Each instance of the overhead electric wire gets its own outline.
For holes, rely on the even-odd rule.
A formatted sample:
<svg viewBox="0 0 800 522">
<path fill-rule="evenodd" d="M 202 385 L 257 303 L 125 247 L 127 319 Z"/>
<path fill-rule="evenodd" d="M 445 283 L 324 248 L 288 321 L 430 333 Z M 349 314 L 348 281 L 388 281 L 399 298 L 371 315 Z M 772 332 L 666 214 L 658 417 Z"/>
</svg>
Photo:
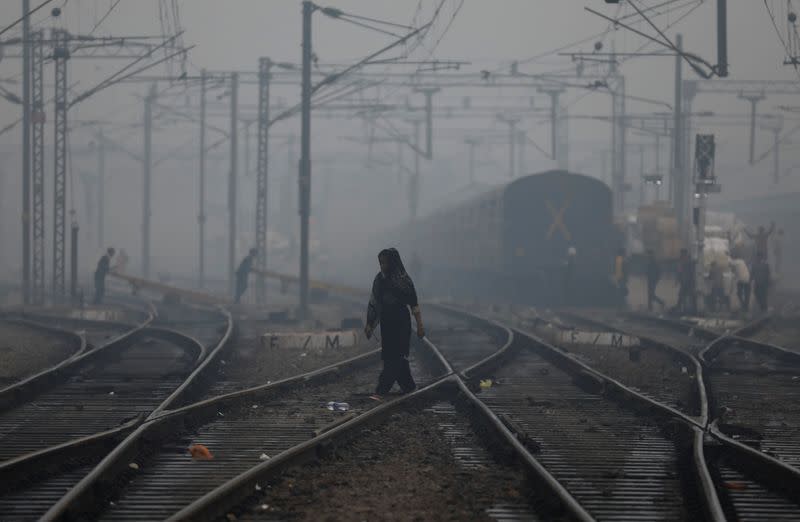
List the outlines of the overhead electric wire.
<svg viewBox="0 0 800 522">
<path fill-rule="evenodd" d="M 411 26 L 408 26 L 387 21 L 359 15 L 343 12 L 342 15 L 348 17 L 376 23 L 384 25 L 392 26 L 403 29 L 407 30 L 411 30 L 415 27 Z"/>
<path fill-rule="evenodd" d="M 115 0 L 103 16 L 95 23 L 93 27 L 87 34 L 92 35 L 96 29 L 97 30 L 121 2 L 121 0 Z"/>
<path fill-rule="evenodd" d="M 10 24 L 0 31 L 0 36 L 1 36 L 21 22 L 27 17 L 29 17 L 36 12 L 42 8 L 46 5 L 52 2 L 54 0 L 45 0 L 38 6 L 32 9 L 28 13 L 24 13 L 21 17 Z"/>
<path fill-rule="evenodd" d="M 379 28 L 363 23 L 358 21 L 343 17 L 336 17 L 337 20 L 345 22 L 364 28 L 387 35 L 397 38 L 401 38 L 401 35 Z"/>
</svg>

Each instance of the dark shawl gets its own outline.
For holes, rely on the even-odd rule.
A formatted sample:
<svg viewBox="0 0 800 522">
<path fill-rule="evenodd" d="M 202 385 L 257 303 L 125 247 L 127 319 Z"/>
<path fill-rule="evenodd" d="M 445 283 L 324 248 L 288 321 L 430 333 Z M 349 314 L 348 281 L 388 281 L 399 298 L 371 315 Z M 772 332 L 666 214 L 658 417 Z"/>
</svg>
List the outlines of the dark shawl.
<svg viewBox="0 0 800 522">
<path fill-rule="evenodd" d="M 387 339 L 387 333 L 391 336 L 396 333 L 402 336 L 410 335 L 410 320 L 407 307 L 415 308 L 418 304 L 417 295 L 412 279 L 406 272 L 398 251 L 393 248 L 380 251 L 379 258 L 384 257 L 389 265 L 387 275 L 380 272 L 375 276 L 367 312 L 367 324 L 374 329 L 381 322 L 383 338 L 383 344 L 392 343 L 391 339 Z"/>
</svg>

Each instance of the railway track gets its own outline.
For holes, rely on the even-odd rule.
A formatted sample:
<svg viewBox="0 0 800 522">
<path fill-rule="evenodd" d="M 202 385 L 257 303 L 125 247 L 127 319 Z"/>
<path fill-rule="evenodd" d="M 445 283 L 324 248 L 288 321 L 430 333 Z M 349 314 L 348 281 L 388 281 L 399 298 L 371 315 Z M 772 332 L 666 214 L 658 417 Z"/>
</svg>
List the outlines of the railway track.
<svg viewBox="0 0 800 522">
<path fill-rule="evenodd" d="M 6 319 L 0 321 L 0 391 L 20 381 L 45 369 L 61 363 L 83 352 L 86 347 L 85 337 L 76 333 L 36 324 L 22 320 Z"/>
<path fill-rule="evenodd" d="M 266 320 L 259 318 L 245 317 L 237 321 L 237 331 L 235 336 L 209 367 L 204 378 L 207 388 L 203 393 L 203 398 L 210 398 L 257 386 L 298 374 L 308 372 L 376 349 L 373 342 L 362 341 L 353 346 L 343 346 L 335 344 L 323 350 L 282 348 L 276 349 L 263 346 L 262 336 L 267 332 L 287 332 L 308 330 L 299 325 Z M 349 301 L 342 303 L 343 317 L 356 317 L 361 315 L 361 303 L 358 304 L 358 316 L 355 304 Z M 328 319 L 324 326 L 334 330 L 341 326 L 341 320 Z"/>
<path fill-rule="evenodd" d="M 477 320 L 454 309 L 439 305 L 430 305 L 425 307 L 425 321 L 428 329 L 427 335 L 450 364 L 455 371 L 462 371 L 495 354 L 500 347 L 504 347 L 510 340 L 509 332 L 505 329 L 484 321 Z"/>
<path fill-rule="evenodd" d="M 548 347 L 545 356 L 535 351 L 536 341 L 526 338 L 505 344 L 499 352 L 495 345 L 489 358 L 479 351 L 461 361 L 464 377 L 471 383 L 488 374 L 494 375 L 499 383 L 480 393 L 481 402 L 471 406 L 492 415 L 498 414 L 528 446 L 527 452 L 535 451 L 544 468 L 538 470 L 545 477 L 561 479 L 564 489 L 560 490 L 566 504 L 581 502 L 576 511 L 592 518 L 582 511 L 603 513 L 604 517 L 636 509 L 645 514 L 650 510 L 653 519 L 690 518 L 704 509 L 701 497 L 694 492 L 691 429 L 669 422 L 669 416 L 631 412 L 609 399 L 598 398 L 597 391 L 585 391 L 581 387 L 598 385 L 598 377 L 571 366 L 569 373 L 559 366 L 570 366 L 569 359 L 555 360 L 562 356 Z M 234 483 L 252 481 L 258 472 L 254 469 L 192 504 L 176 516 L 190 518 L 211 509 L 219 515 L 223 506 L 229 509 L 217 496 L 229 499 L 224 491 L 244 487 Z M 598 439 L 583 447 L 577 439 L 588 434 L 602 439 L 612 458 L 596 458 L 576 473 L 575 468 L 587 460 L 587 454 L 596 454 Z M 529 400 L 530 394 L 548 397 L 557 416 L 548 419 L 547 404 Z M 604 403 L 605 410 L 601 422 L 587 420 L 597 416 L 598 399 Z M 586 487 L 593 482 L 597 484 L 613 482 L 614 489 Z M 242 506 L 233 513 L 252 512 Z M 261 465 L 265 475 L 272 465 Z M 464 393 L 472 395 L 460 379 Z M 553 460 L 542 459 L 545 451 Z M 643 396 L 638 401 L 651 406 Z M 654 459 L 658 459 L 658 468 L 653 470 Z"/>
<path fill-rule="evenodd" d="M 590 337 L 601 332 L 610 332 L 619 334 L 634 333 L 615 329 L 604 323 L 573 314 L 567 314 L 562 316 L 543 317 L 532 327 L 535 333 L 545 339 L 552 339 L 553 345 L 595 369 L 638 392 L 675 410 L 698 422 L 702 422 L 704 395 L 701 366 L 696 358 L 682 350 L 649 337 L 638 337 L 639 342 L 627 346 L 601 345 L 585 342 L 563 342 L 564 339 L 571 339 L 574 331 L 588 332 Z"/>
<path fill-rule="evenodd" d="M 751 335 L 763 327 L 765 321 L 759 320 L 736 331 L 723 334 L 678 321 L 630 315 L 625 320 L 612 323 L 612 328 L 624 324 L 629 333 L 648 335 L 665 344 L 674 342 L 673 349 L 696 351 L 698 360 L 702 367 L 704 394 L 708 402 L 705 427 L 709 435 L 704 442 L 703 458 L 713 479 L 721 507 L 729 520 L 797 520 L 800 515 L 800 472 L 798 468 L 798 411 L 792 403 L 796 387 L 790 378 L 800 371 L 800 356 L 779 348 L 739 337 L 741 332 Z M 698 350 L 694 339 L 702 338 L 705 346 Z"/>
<path fill-rule="evenodd" d="M 206 352 L 201 343 L 189 336 L 173 330 L 152 327 L 150 321 L 130 334 L 85 355 L 85 360 L 46 377 L 28 402 L 24 402 L 0 415 L 0 436 L 4 459 L 0 464 L 0 511 L 16 520 L 36 520 L 95 466 L 129 433 L 189 384 L 185 376 L 195 376 L 192 370 Z"/>
<path fill-rule="evenodd" d="M 267 385 L 210 399 L 156 416 L 132 434 L 48 513 L 47 519 L 69 518 L 78 513 L 90 513 L 98 519 L 134 520 L 167 518 L 220 483 L 336 425 L 379 404 L 369 398 L 380 370 L 379 353 L 374 351 L 341 363 Z M 432 354 L 427 354 L 424 343 L 412 362 L 412 369 L 421 384 L 433 380 L 433 374 L 442 372 Z M 191 444 L 204 444 L 215 458 L 199 462 L 192 459 L 187 450 Z M 348 412 L 329 411 L 326 406 L 329 401 L 348 402 Z M 129 463 L 135 463 L 138 469 L 131 470 Z"/>
<path fill-rule="evenodd" d="M 800 405 L 797 401 L 800 384 L 800 354 L 742 340 L 733 339 L 719 341 L 700 354 L 706 366 L 711 400 L 711 412 L 721 431 L 734 438 L 800 470 Z"/>
<path fill-rule="evenodd" d="M 536 457 L 594 518 L 601 520 L 628 520 L 632 512 L 637 520 L 701 519 L 708 510 L 707 500 L 698 489 L 700 471 L 696 468 L 693 459 L 693 430 L 687 425 L 676 421 L 666 411 L 647 408 L 643 397 L 630 395 L 622 402 L 609 396 L 605 387 L 609 384 L 595 374 L 583 372 L 558 350 L 520 332 L 516 332 L 512 355 L 495 373 L 501 384 L 482 391 L 478 396 L 493 411 L 507 420 L 535 451 Z"/>
<path fill-rule="evenodd" d="M 260 490 L 266 492 L 268 481 L 276 478 L 289 467 L 310 459 L 322 458 L 327 463 L 342 461 L 337 448 L 353 439 L 369 441 L 382 429 L 381 425 L 394 420 L 425 417 L 427 429 L 441 430 L 441 435 L 447 442 L 458 466 L 463 466 L 458 472 L 459 479 L 486 487 L 482 497 L 479 493 L 470 505 L 478 505 L 494 518 L 502 520 L 536 519 L 535 514 L 546 513 L 539 519 L 550 520 L 578 518 L 589 520 L 584 516 L 569 516 L 574 513 L 585 514 L 552 478 L 543 473 L 529 453 L 495 415 L 474 399 L 474 395 L 453 373 L 453 369 L 433 344 L 426 343 L 434 365 L 443 376 L 430 385 L 415 392 L 377 405 L 338 425 L 331 424 L 323 433 L 293 446 L 237 476 L 210 491 L 173 515 L 173 520 L 210 519 L 228 514 L 229 520 L 234 512 L 246 519 L 250 517 L 275 516 L 260 510 L 263 499 L 254 504 L 253 494 Z M 476 351 L 471 358 L 463 358 L 463 364 L 489 371 L 507 349 L 507 341 L 500 348 L 495 344 L 482 352 Z M 380 465 L 381 459 L 362 459 L 350 452 L 345 465 L 362 470 L 371 463 Z M 512 493 L 502 487 L 490 491 L 488 474 L 494 473 L 498 481 L 511 481 L 515 486 Z M 411 477 L 420 478 L 416 473 L 432 473 L 430 462 L 417 470 L 413 461 L 403 457 Z M 420 452 L 432 451 L 430 437 L 407 437 L 416 443 Z M 434 499 L 433 504 L 452 515 L 448 493 L 442 495 L 440 507 Z M 520 476 L 520 470 L 540 484 L 540 489 L 533 488 Z M 426 311 L 431 332 L 440 331 L 432 325 L 431 314 Z M 331 485 L 334 495 L 345 480 Z M 490 463 L 501 470 L 493 472 L 483 467 Z M 496 335 L 497 326 L 487 328 Z M 491 442 L 484 442 L 483 436 L 490 436 Z M 325 455 L 335 455 L 335 459 L 325 459 Z M 486 351 L 494 355 L 485 357 Z M 536 497 L 537 502 L 528 502 Z"/>
<path fill-rule="evenodd" d="M 0 462 L 116 427 L 138 416 L 147 414 L 174 390 L 190 372 L 196 363 L 201 351 L 190 338 L 180 338 L 178 334 L 164 330 L 145 329 L 125 347 L 106 346 L 104 356 L 77 360 L 73 371 L 63 380 L 27 401 L 0 414 Z M 62 371 L 73 370 L 69 367 L 62 367 Z"/>
<path fill-rule="evenodd" d="M 764 321 L 755 331 L 749 332 L 746 336 L 759 343 L 775 345 L 800 353 L 800 319 L 796 316 L 771 316 Z"/>
<path fill-rule="evenodd" d="M 380 366 L 376 353 L 369 353 L 316 371 L 193 403 L 213 388 L 214 363 L 224 355 L 225 343 L 217 344 L 188 380 L 142 422 L 105 439 L 110 453 L 100 461 L 97 452 L 73 455 L 67 470 L 36 480 L 21 490 L 0 494 L 0 507 L 34 506 L 26 513 L 42 515 L 42 508 L 51 507 L 44 520 L 71 519 L 79 515 L 111 520 L 173 519 L 234 515 L 240 519 L 273 520 L 303 511 L 283 495 L 278 474 L 311 458 L 314 470 L 292 476 L 294 491 L 303 491 L 315 469 L 364 469 L 379 464 L 374 458 L 359 459 L 356 449 L 377 433 L 391 433 L 399 415 L 408 422 L 432 427 L 451 447 L 463 484 L 482 477 L 471 465 L 491 465 L 503 471 L 487 479 L 499 487 L 469 501 L 469 510 L 498 519 L 622 519 L 634 512 L 636 520 L 711 519 L 763 520 L 768 516 L 791 518 L 800 516 L 800 507 L 792 499 L 796 481 L 791 467 L 777 459 L 766 460 L 739 432 L 724 432 L 728 425 L 703 422 L 702 394 L 689 395 L 685 409 L 664 390 L 630 389 L 613 374 L 614 363 L 574 349 L 566 353 L 536 338 L 449 308 L 425 307 L 431 343 L 416 349 L 415 376 L 426 375 L 417 382 L 430 385 L 415 393 L 378 404 L 368 399 Z M 682 361 L 689 353 L 656 345 L 638 357 L 666 357 L 647 370 Z M 451 514 L 452 492 L 439 491 L 429 503 Z M 192 460 L 186 448 L 203 443 L 215 457 L 210 460 Z M 327 486 L 332 496 L 352 497 L 358 489 L 335 481 Z M 330 412 L 323 405 L 329 400 L 344 400 L 350 404 L 349 412 Z M 509 483 L 522 498 L 503 496 Z M 493 381 L 489 387 L 477 386 L 486 377 Z M 410 476 L 427 471 L 410 467 Z M 189 326 L 191 316 L 178 320 Z"/>
<path fill-rule="evenodd" d="M 648 520 L 700 519 L 713 510 L 716 497 L 704 467 L 697 468 L 694 458 L 697 428 L 675 420 L 670 412 L 647 398 L 616 385 L 555 349 L 520 333 L 507 331 L 506 342 L 498 351 L 495 344 L 489 357 L 479 350 L 450 367 L 461 367 L 460 373 L 448 378 L 458 385 L 448 389 L 446 384 L 435 383 L 450 401 L 457 401 L 453 393 L 468 403 L 467 408 L 475 418 L 496 420 L 493 429 L 511 436 L 517 456 L 542 491 L 550 491 L 550 499 L 556 499 L 560 509 L 547 512 L 543 519 L 552 520 L 558 515 L 578 519 L 625 519 Z M 173 519 L 239 517 L 268 520 L 275 514 L 269 509 L 260 509 L 262 505 L 272 506 L 274 502 L 254 492 L 257 484 L 264 491 L 263 485 L 300 458 L 309 458 L 323 446 L 327 434 L 332 439 L 357 437 L 357 426 L 366 427 L 371 414 L 378 418 L 382 408 L 377 408 L 319 438 L 298 446 L 224 484 L 179 512 Z M 454 326 L 455 340 L 447 358 L 457 359 L 464 355 L 454 353 L 465 323 L 483 323 L 491 339 L 503 327 L 463 315 L 460 324 L 452 319 L 444 328 L 429 326 L 432 336 Z M 493 384 L 476 395 L 471 391 L 488 374 L 495 378 Z M 527 499 L 535 498 L 529 487 L 522 495 Z M 528 506 L 539 506 L 535 500 Z"/>
<path fill-rule="evenodd" d="M 274 521 L 290 518 L 315 519 L 322 513 L 336 519 L 360 516 L 366 519 L 380 519 L 389 511 L 398 519 L 500 520 L 568 520 L 554 510 L 528 496 L 531 486 L 522 467 L 508 458 L 509 444 L 499 450 L 494 445 L 501 441 L 480 437 L 481 423 L 458 399 L 430 398 L 395 413 L 354 435 L 354 439 L 320 460 L 307 465 L 262 489 L 262 493 L 232 510 L 239 520 Z"/>
</svg>

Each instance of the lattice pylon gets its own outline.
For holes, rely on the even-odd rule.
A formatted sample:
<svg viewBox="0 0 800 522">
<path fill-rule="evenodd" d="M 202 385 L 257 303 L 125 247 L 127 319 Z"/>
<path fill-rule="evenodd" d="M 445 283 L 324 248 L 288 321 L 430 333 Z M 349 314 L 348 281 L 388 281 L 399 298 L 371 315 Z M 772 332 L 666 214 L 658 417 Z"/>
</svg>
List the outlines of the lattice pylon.
<svg viewBox="0 0 800 522">
<path fill-rule="evenodd" d="M 269 83 L 271 63 L 270 59 L 262 57 L 259 61 L 259 104 L 258 125 L 257 174 L 255 244 L 257 251 L 257 267 L 262 271 L 267 269 L 267 235 L 268 177 L 269 110 Z M 266 305 L 266 283 L 263 274 L 258 274 L 256 288 L 256 300 L 259 305 Z"/>
<path fill-rule="evenodd" d="M 32 180 L 32 299 L 35 305 L 44 305 L 45 287 L 45 274 L 44 175 L 45 154 L 44 143 L 44 130 L 46 119 L 44 107 L 43 76 L 44 51 L 43 42 L 44 36 L 42 31 L 37 31 L 31 34 L 32 67 L 31 76 L 32 83 L 31 95 L 32 148 L 31 150 Z"/>
</svg>

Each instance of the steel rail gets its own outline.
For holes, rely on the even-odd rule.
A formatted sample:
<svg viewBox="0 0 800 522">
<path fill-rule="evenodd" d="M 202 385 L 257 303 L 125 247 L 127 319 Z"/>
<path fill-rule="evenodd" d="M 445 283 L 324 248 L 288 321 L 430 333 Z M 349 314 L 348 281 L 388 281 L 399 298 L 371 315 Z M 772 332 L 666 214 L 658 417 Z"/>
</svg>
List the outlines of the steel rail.
<svg viewBox="0 0 800 522">
<path fill-rule="evenodd" d="M 722 432 L 718 426 L 719 419 L 712 419 L 709 412 L 704 432 L 736 456 L 736 461 L 742 465 L 760 482 L 766 484 L 773 490 L 781 492 L 789 498 L 797 498 L 800 494 L 800 469 L 790 464 L 741 442 Z M 697 358 L 702 366 L 704 377 L 704 389 L 709 386 L 710 373 L 712 369 L 711 359 L 725 350 L 731 343 L 747 346 L 756 351 L 764 351 L 779 358 L 800 359 L 800 354 L 779 346 L 752 340 L 742 335 L 751 335 L 768 323 L 770 316 L 761 316 L 737 329 L 721 333 L 698 327 L 690 323 L 649 316 L 639 316 L 640 319 L 655 322 L 665 327 L 682 330 L 687 335 L 699 334 L 708 342 L 698 354 Z M 711 397 L 710 391 L 706 390 L 706 397 Z M 703 440 L 698 438 L 695 444 Z"/>
<path fill-rule="evenodd" d="M 439 380 L 411 394 L 394 400 L 349 420 L 310 440 L 285 451 L 267 462 L 257 466 L 221 485 L 172 516 L 169 520 L 207 519 L 225 513 L 228 507 L 241 501 L 253 491 L 254 484 L 281 473 L 285 469 L 317 454 L 320 448 L 353 437 L 353 432 L 368 425 L 374 424 L 400 408 L 421 400 L 428 394 L 440 393 L 440 389 L 455 383 L 458 390 L 481 416 L 484 422 L 505 441 L 532 475 L 555 496 L 564 512 L 568 512 L 573 519 L 585 521 L 594 520 L 566 490 L 552 476 L 519 441 L 497 416 L 475 397 L 459 374 L 455 373 L 446 358 L 434 344 L 425 338 L 426 343 L 446 370 L 447 374 Z M 505 344 L 493 354 L 472 365 L 470 369 L 485 369 L 495 364 L 506 355 L 512 343 L 513 332 L 501 326 L 510 336 Z M 484 322 L 493 328 L 499 326 Z M 451 309 L 444 307 L 448 312 L 454 313 Z"/>
<path fill-rule="evenodd" d="M 71 374 L 102 357 L 109 352 L 123 347 L 142 334 L 154 319 L 154 315 L 150 313 L 144 321 L 100 347 L 94 350 L 80 354 L 66 361 L 32 375 L 15 384 L 0 391 L 0 413 L 1 413 L 26 402 L 42 392 L 55 386 Z"/>
<path fill-rule="evenodd" d="M 699 409 L 699 423 L 698 427 L 704 430 L 708 423 L 709 414 L 708 399 L 707 392 L 704 380 L 704 370 L 703 366 L 698 358 L 686 351 L 648 336 L 642 335 L 623 328 L 577 314 L 570 313 L 566 313 L 567 316 L 602 329 L 637 337 L 649 345 L 669 352 L 683 359 L 687 360 L 693 366 L 697 384 L 696 391 L 698 395 Z"/>
<path fill-rule="evenodd" d="M 77 475 L 72 483 L 67 478 L 77 473 L 79 467 L 76 462 L 91 462 L 93 467 L 99 463 L 105 455 L 112 451 L 147 420 L 160 414 L 162 410 L 187 390 L 187 382 L 195 378 L 211 358 L 206 356 L 206 347 L 192 337 L 172 329 L 148 327 L 143 330 L 143 334 L 153 335 L 183 347 L 194 354 L 193 371 L 156 409 L 148 413 L 139 414 L 133 419 L 118 427 L 69 441 L 21 456 L 15 459 L 0 464 L 0 479 L 4 477 L 13 477 L 15 482 L 8 482 L 9 487 L 15 483 L 31 483 L 30 488 L 12 488 L 7 492 L 12 497 L 0 496 L 0 504 L 17 499 L 17 507 L 37 516 L 42 515 L 34 510 L 44 501 L 55 502 L 63 495 L 57 489 L 38 486 L 53 477 L 61 484 L 67 485 L 69 490 L 84 475 Z M 216 353 L 227 342 L 233 327 L 233 320 L 227 312 L 223 311 L 222 315 L 227 323 L 227 330 L 211 353 Z"/>
<path fill-rule="evenodd" d="M 162 408 L 131 433 L 86 476 L 43 515 L 42 520 L 66 520 L 95 510 L 101 501 L 103 485 L 113 484 L 128 462 L 132 461 L 143 448 L 152 446 L 154 441 L 168 437 L 188 424 L 192 425 L 207 424 L 219 418 L 217 412 L 227 407 L 234 407 L 246 401 L 262 400 L 298 387 L 323 382 L 345 372 L 351 371 L 379 361 L 380 350 L 375 350 L 340 362 L 271 383 L 238 391 L 207 399 L 172 410 Z M 435 362 L 441 361 L 440 357 L 431 359 Z"/>
<path fill-rule="evenodd" d="M 76 348 L 59 362 L 41 371 L 54 368 L 57 368 L 66 364 L 75 357 L 85 352 L 87 346 L 87 342 L 85 336 L 79 333 L 32 321 L 19 318 L 9 317 L 7 318 L 0 318 L 1 321 L 11 324 L 21 325 L 48 333 L 66 340 L 70 345 L 74 345 Z M 0 389 L 0 396 L 10 387 L 31 375 L 21 375 L 17 382 L 12 383 Z"/>
</svg>

